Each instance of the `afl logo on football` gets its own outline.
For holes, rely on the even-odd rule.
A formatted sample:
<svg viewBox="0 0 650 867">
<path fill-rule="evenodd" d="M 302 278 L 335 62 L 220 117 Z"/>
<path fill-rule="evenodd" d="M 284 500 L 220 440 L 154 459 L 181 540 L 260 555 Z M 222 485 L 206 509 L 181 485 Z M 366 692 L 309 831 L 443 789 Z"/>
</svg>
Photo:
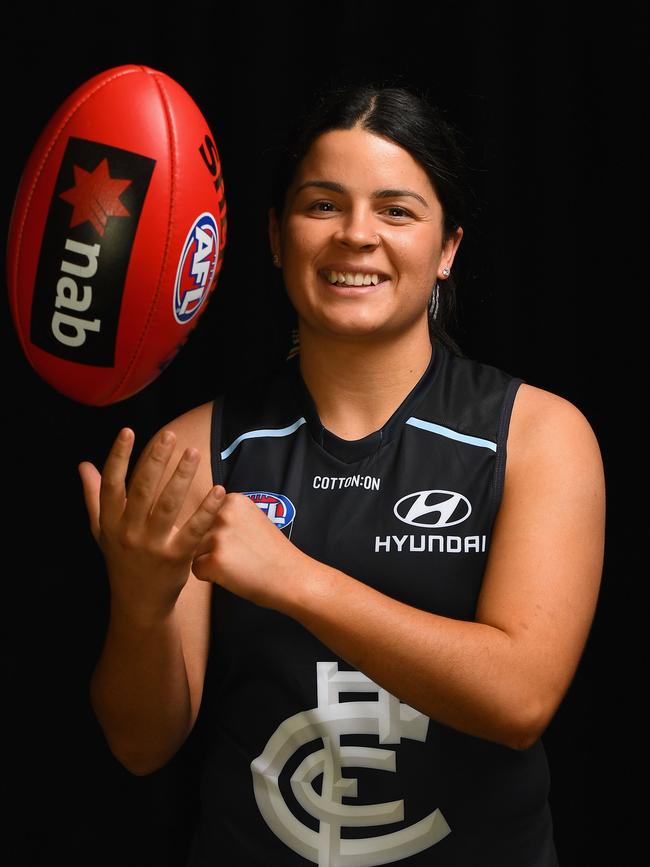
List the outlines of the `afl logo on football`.
<svg viewBox="0 0 650 867">
<path fill-rule="evenodd" d="M 284 495 L 261 491 L 255 491 L 253 492 L 242 492 L 252 500 L 262 511 L 266 512 L 267 516 L 278 528 L 283 529 L 288 527 L 293 522 L 296 512 L 296 510 L 292 502 Z"/>
<path fill-rule="evenodd" d="M 430 490 L 411 493 L 401 498 L 394 506 L 394 514 L 402 521 L 410 525 L 425 527 L 446 527 L 461 523 L 468 518 L 472 510 L 469 500 L 463 495 L 459 493 L 445 490 Z"/>
<path fill-rule="evenodd" d="M 187 235 L 180 258 L 175 279 L 173 307 L 175 320 L 180 324 L 185 324 L 196 315 L 210 291 L 217 266 L 219 247 L 219 232 L 215 218 L 210 212 L 204 212 L 195 221 Z"/>
</svg>

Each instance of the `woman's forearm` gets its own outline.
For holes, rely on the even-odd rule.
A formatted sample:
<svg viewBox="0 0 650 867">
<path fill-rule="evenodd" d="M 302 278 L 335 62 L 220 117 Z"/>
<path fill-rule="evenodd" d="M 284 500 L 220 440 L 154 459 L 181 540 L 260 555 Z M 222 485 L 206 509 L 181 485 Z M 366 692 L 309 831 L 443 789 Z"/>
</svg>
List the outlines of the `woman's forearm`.
<svg viewBox="0 0 650 867">
<path fill-rule="evenodd" d="M 406 605 L 327 565 L 308 559 L 308 572 L 299 583 L 300 590 L 288 602 L 284 611 L 298 621 L 343 659 L 401 700 L 433 719 L 469 734 L 517 749 L 527 748 L 534 740 L 535 707 L 527 686 L 524 665 L 518 663 L 516 647 L 508 634 L 489 625 L 447 618 Z"/>
<path fill-rule="evenodd" d="M 149 773 L 163 766 L 181 746 L 190 732 L 192 723 L 191 700 L 176 608 L 163 618 L 147 623 L 133 619 L 112 604 L 105 644 L 91 679 L 90 690 L 91 703 L 113 754 L 132 773 L 140 775 Z"/>
</svg>

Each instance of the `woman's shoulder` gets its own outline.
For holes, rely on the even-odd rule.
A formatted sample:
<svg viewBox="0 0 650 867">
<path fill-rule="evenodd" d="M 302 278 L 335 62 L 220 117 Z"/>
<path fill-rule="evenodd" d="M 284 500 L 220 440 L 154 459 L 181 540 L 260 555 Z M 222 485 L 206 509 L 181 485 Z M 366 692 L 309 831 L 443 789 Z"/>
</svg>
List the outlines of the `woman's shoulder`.
<svg viewBox="0 0 650 867">
<path fill-rule="evenodd" d="M 210 425 L 214 401 L 212 399 L 208 401 L 190 408 L 169 422 L 169 425 L 174 424 L 185 432 L 191 432 L 197 430 L 203 430 L 206 424 Z"/>
<path fill-rule="evenodd" d="M 520 463 L 529 469 L 532 463 L 542 460 L 549 466 L 556 466 L 560 471 L 567 461 L 575 463 L 581 458 L 593 467 L 599 468 L 601 461 L 600 449 L 594 430 L 584 413 L 572 402 L 558 394 L 523 382 L 517 389 L 512 409 L 507 443 L 508 463 L 512 469 L 514 465 Z"/>
<path fill-rule="evenodd" d="M 210 400 L 187 410 L 164 424 L 160 429 L 158 433 L 169 430 L 173 431 L 176 437 L 177 447 L 195 447 L 200 449 L 209 443 L 213 407 L 214 401 Z"/>
<path fill-rule="evenodd" d="M 517 389 L 513 407 L 512 418 L 527 434 L 532 435 L 537 431 L 547 428 L 554 430 L 557 426 L 564 427 L 592 428 L 587 418 L 577 406 L 567 399 L 558 394 L 530 384 L 526 382 L 522 382 Z"/>
</svg>

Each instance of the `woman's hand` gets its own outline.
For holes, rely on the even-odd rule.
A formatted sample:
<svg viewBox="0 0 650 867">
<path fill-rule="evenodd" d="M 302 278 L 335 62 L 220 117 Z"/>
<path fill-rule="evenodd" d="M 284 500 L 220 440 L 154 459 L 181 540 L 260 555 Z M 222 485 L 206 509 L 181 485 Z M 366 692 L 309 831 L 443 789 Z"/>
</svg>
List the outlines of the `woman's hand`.
<svg viewBox="0 0 650 867">
<path fill-rule="evenodd" d="M 141 457 L 129 483 L 128 495 L 124 484 L 135 435 L 129 428 L 124 428 L 114 442 L 101 475 L 92 463 L 83 462 L 78 465 L 92 533 L 103 553 L 107 565 L 112 602 L 131 617 L 149 624 L 171 612 L 190 574 L 191 564 L 206 533 L 213 525 L 225 497 L 223 486 L 214 487 L 180 529 L 175 524 L 197 469 L 200 455 L 196 449 L 187 448 L 169 480 L 158 496 L 158 488 L 174 448 L 175 433 L 165 430 Z"/>
<path fill-rule="evenodd" d="M 308 571 L 316 562 L 294 545 L 255 503 L 244 493 L 228 493 L 220 500 L 218 513 L 212 527 L 205 535 L 199 546 L 192 564 L 192 571 L 197 578 L 213 582 L 258 605 L 284 611 Z"/>
</svg>

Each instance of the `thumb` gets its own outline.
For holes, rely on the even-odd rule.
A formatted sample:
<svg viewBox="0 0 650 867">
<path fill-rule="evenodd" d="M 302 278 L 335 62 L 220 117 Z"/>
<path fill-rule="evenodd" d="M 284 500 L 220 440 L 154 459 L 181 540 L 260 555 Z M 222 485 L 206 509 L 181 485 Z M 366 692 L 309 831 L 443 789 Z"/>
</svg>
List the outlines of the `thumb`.
<svg viewBox="0 0 650 867">
<path fill-rule="evenodd" d="M 84 461 L 78 464 L 78 470 L 81 480 L 83 491 L 84 499 L 89 518 L 90 528 L 95 540 L 98 541 L 99 537 L 100 490 L 101 484 L 101 475 L 92 463 Z"/>
</svg>

